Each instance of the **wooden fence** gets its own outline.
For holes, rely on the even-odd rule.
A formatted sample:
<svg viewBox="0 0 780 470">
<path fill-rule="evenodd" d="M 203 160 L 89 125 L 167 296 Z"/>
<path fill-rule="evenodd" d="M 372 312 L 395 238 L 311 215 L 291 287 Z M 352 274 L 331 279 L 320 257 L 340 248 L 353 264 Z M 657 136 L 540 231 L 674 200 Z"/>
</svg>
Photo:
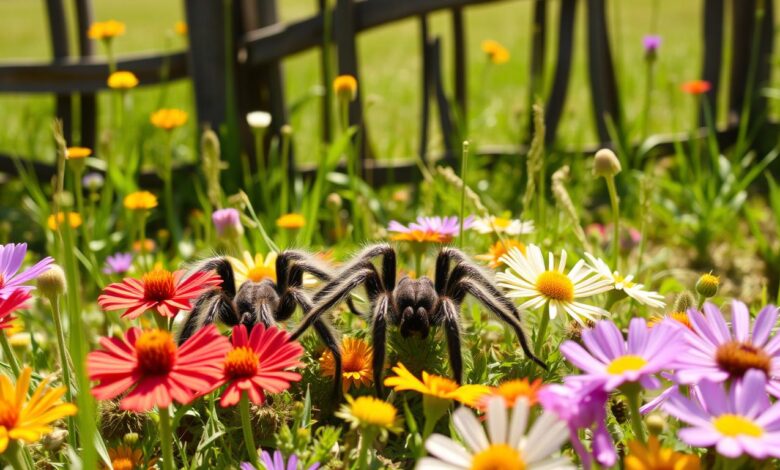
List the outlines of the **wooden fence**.
<svg viewBox="0 0 780 470">
<path fill-rule="evenodd" d="M 237 123 L 243 152 L 254 153 L 252 137 L 243 117 L 247 112 L 263 108 L 273 114 L 273 131 L 288 122 L 289 111 L 284 91 L 283 58 L 308 49 L 321 49 L 321 78 L 327 110 L 332 97 L 329 69 L 323 49 L 335 46 L 338 74 L 350 74 L 360 79 L 357 49 L 359 33 L 403 19 L 416 19 L 419 25 L 422 68 L 420 113 L 419 156 L 427 159 L 428 129 L 435 110 L 446 148 L 444 161 L 452 161 L 458 141 L 455 108 L 462 117 L 468 112 L 466 34 L 464 19 L 471 5 L 491 3 L 487 0 L 318 0 L 319 12 L 314 16 L 286 23 L 278 21 L 277 0 L 184 0 L 189 33 L 189 51 L 118 58 L 118 69 L 133 71 L 145 87 L 166 80 L 192 79 L 194 85 L 198 123 L 216 128 Z M 621 122 L 622 110 L 606 18 L 606 0 L 560 0 L 560 13 L 552 31 L 548 26 L 549 0 L 522 0 L 533 2 L 530 68 L 526 80 L 533 92 L 542 91 L 542 73 L 552 34 L 557 36 L 552 83 L 545 98 L 546 141 L 553 146 L 569 89 L 578 8 L 586 8 L 589 85 L 600 145 L 609 144 L 608 122 Z M 75 0 L 78 47 L 71 49 L 64 0 L 46 0 L 54 58 L 46 63 L 0 64 L 0 93 L 54 93 L 57 98 L 57 115 L 64 120 L 66 135 L 71 137 L 77 128 L 83 145 L 95 147 L 96 93 L 107 88 L 108 64 L 94 55 L 94 44 L 85 34 L 93 19 L 90 0 Z M 729 126 L 718 135 L 726 143 L 733 139 L 733 130 L 745 102 L 747 89 L 757 90 L 769 82 L 774 32 L 774 5 L 772 0 L 732 0 L 728 18 L 726 0 L 704 0 L 701 17 L 703 50 L 701 78 L 712 84 L 708 97 L 716 116 L 722 72 L 729 74 L 728 106 Z M 370 145 L 364 145 L 361 154 L 364 174 L 372 181 L 382 184 L 392 172 L 395 182 L 415 179 L 415 164 L 401 163 L 390 167 L 370 152 Z M 430 35 L 427 15 L 440 11 L 450 12 L 452 34 L 452 77 L 444 77 L 441 39 Z M 357 99 L 349 106 L 349 122 L 360 127 L 364 143 L 370 142 L 371 122 L 364 122 L 363 103 L 364 86 L 359 89 Z M 724 59 L 724 27 L 731 20 L 732 57 L 728 65 Z M 763 113 L 767 104 L 760 94 L 754 92 L 750 110 L 757 116 Z M 329 113 L 323 113 L 323 139 L 329 140 L 334 130 Z M 81 101 L 80 125 L 73 126 L 71 109 L 76 98 Z M 0 155 L 0 171 L 13 173 L 16 169 L 10 157 Z M 484 153 L 508 154 L 521 153 L 521 148 L 487 148 Z M 34 168 L 46 177 L 54 168 L 37 162 Z M 758 63 L 750 63 L 752 46 L 757 48 Z M 142 183 L 154 184 L 154 176 L 144 174 Z M 325 41 L 325 29 L 333 31 L 331 41 Z M 763 16 L 755 15 L 758 7 L 763 4 Z M 298 167 L 298 171 L 310 172 L 314 169 Z M 230 166 L 240 168 L 236 160 Z M 225 37 L 234 38 L 226 45 Z"/>
</svg>

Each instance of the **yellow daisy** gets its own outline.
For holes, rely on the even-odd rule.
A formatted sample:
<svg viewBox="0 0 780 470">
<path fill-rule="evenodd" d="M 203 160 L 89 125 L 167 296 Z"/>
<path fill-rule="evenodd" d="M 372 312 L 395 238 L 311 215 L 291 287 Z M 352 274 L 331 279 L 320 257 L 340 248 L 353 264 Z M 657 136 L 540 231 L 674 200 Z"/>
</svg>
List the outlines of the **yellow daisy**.
<svg viewBox="0 0 780 470">
<path fill-rule="evenodd" d="M 135 74 L 129 71 L 116 71 L 110 75 L 107 81 L 108 86 L 113 89 L 123 90 L 132 89 L 138 85 L 139 81 Z"/>
<path fill-rule="evenodd" d="M 423 370 L 421 380 L 415 377 L 403 364 L 399 363 L 392 369 L 397 375 L 385 379 L 384 385 L 392 387 L 397 391 L 409 390 L 416 391 L 425 395 L 444 400 L 455 400 L 472 407 L 477 406 L 480 398 L 491 391 L 489 387 L 482 385 L 459 385 L 453 380 L 445 377 L 429 374 Z"/>
<path fill-rule="evenodd" d="M 488 39 L 489 40 L 483 40 L 481 44 L 481 48 L 491 62 L 495 64 L 502 64 L 508 62 L 510 57 L 509 51 L 497 41 Z"/>
<path fill-rule="evenodd" d="M 85 147 L 68 147 L 66 153 L 66 158 L 70 160 L 77 159 L 82 159 L 88 157 L 92 154 L 92 149 Z"/>
<path fill-rule="evenodd" d="M 128 194 L 124 199 L 124 204 L 125 208 L 135 211 L 139 211 L 151 209 L 157 207 L 158 203 L 157 197 L 149 191 L 138 191 Z"/>
<path fill-rule="evenodd" d="M 188 116 L 185 111 L 178 109 L 161 109 L 151 114 L 150 121 L 155 127 L 169 131 L 182 126 L 187 122 Z"/>
<path fill-rule="evenodd" d="M 114 20 L 107 20 L 107 21 L 91 23 L 87 34 L 90 39 L 101 40 L 109 40 L 113 38 L 124 34 L 126 28 L 124 23 Z"/>
<path fill-rule="evenodd" d="M 354 399 L 350 396 L 346 396 L 347 401 L 335 415 L 350 423 L 352 428 L 369 428 L 380 430 L 385 436 L 388 431 L 396 433 L 401 431 L 400 421 L 397 415 L 397 409 L 391 404 L 377 398 L 368 396 L 362 396 Z"/>
<path fill-rule="evenodd" d="M 48 227 L 52 230 L 55 231 L 64 223 L 67 215 L 67 219 L 69 224 L 71 228 L 75 229 L 82 225 L 83 220 L 80 214 L 76 212 L 59 212 L 56 214 L 52 214 L 48 217 L 47 222 Z"/>
<path fill-rule="evenodd" d="M 283 215 L 276 220 L 277 227 L 287 229 L 298 229 L 302 228 L 305 224 L 305 218 L 302 216 L 304 215 L 293 213 Z"/>
<path fill-rule="evenodd" d="M 32 369 L 25 366 L 15 386 L 7 376 L 0 376 L 0 453 L 4 452 L 9 444 L 10 440 L 22 440 L 28 443 L 34 443 L 46 434 L 52 431 L 51 423 L 64 417 L 74 415 L 77 410 L 76 406 L 70 403 L 63 403 L 59 401 L 66 391 L 65 387 L 48 388 L 48 378 L 42 381 L 28 401 L 27 396 L 29 389 Z"/>
<path fill-rule="evenodd" d="M 637 441 L 630 441 L 628 445 L 631 453 L 625 457 L 624 466 L 626 470 L 699 470 L 700 466 L 700 461 L 699 457 L 674 451 L 668 448 L 662 448 L 656 436 L 649 436 L 647 446 Z"/>
<path fill-rule="evenodd" d="M 343 389 L 346 393 L 351 386 L 359 387 L 362 386 L 370 386 L 373 381 L 372 375 L 373 369 L 371 360 L 373 353 L 371 346 L 363 340 L 356 338 L 345 337 L 342 341 L 341 347 L 342 359 L 342 371 Z M 335 365 L 333 355 L 330 350 L 326 350 L 322 355 L 319 360 L 322 375 L 331 377 L 335 376 Z"/>
</svg>

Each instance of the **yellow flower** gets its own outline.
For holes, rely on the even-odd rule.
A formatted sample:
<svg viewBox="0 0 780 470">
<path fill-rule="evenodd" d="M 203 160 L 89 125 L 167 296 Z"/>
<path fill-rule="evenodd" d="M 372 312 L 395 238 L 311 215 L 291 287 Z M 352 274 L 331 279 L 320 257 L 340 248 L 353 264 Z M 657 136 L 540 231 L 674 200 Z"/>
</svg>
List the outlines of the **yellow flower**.
<svg viewBox="0 0 780 470">
<path fill-rule="evenodd" d="M 473 407 L 477 405 L 481 397 L 490 392 L 490 388 L 483 385 L 459 385 L 451 379 L 422 372 L 422 381 L 414 376 L 403 364 L 400 363 L 392 369 L 397 375 L 385 379 L 384 385 L 392 387 L 397 391 L 410 390 L 416 391 L 425 395 L 444 400 L 456 400 L 462 403 Z"/>
<path fill-rule="evenodd" d="M 148 238 L 144 240 L 143 247 L 145 253 L 149 253 L 153 252 L 156 248 L 156 243 L 151 239 Z M 134 241 L 132 244 L 132 250 L 140 254 L 142 246 L 141 241 Z"/>
<path fill-rule="evenodd" d="M 34 443 L 44 435 L 52 431 L 51 423 L 64 417 L 74 415 L 77 410 L 76 406 L 70 403 L 63 403 L 59 401 L 66 391 L 65 387 L 48 388 L 48 379 L 44 379 L 36 389 L 28 402 L 27 398 L 32 370 L 26 366 L 18 379 L 15 387 L 7 376 L 0 376 L 0 453 L 4 452 L 8 446 L 10 440 L 22 440 L 28 443 Z"/>
<path fill-rule="evenodd" d="M 502 64 L 508 62 L 510 57 L 509 51 L 502 45 L 496 41 L 492 40 L 483 40 L 481 46 L 483 51 L 488 57 L 491 62 L 495 64 Z"/>
<path fill-rule="evenodd" d="M 515 248 L 519 249 L 521 253 L 526 254 L 526 246 L 521 242 L 516 240 L 508 239 L 506 240 L 500 240 L 495 243 L 489 248 L 489 252 L 485 254 L 475 256 L 476 259 L 484 261 L 488 261 L 488 267 L 495 269 L 503 265 L 501 257 L 507 254 L 511 248 Z"/>
<path fill-rule="evenodd" d="M 371 359 L 373 357 L 372 348 L 363 340 L 356 338 L 345 337 L 342 341 L 341 347 L 342 359 L 342 371 L 343 389 L 346 393 L 351 386 L 370 386 L 373 381 L 372 375 L 373 371 Z M 331 377 L 335 377 L 335 364 L 332 352 L 327 349 L 321 356 L 319 360 L 322 375 Z"/>
<path fill-rule="evenodd" d="M 47 222 L 49 228 L 54 231 L 58 230 L 61 224 L 64 223 L 67 213 L 68 224 L 69 222 L 70 227 L 74 229 L 80 227 L 83 221 L 80 214 L 76 212 L 59 212 L 56 214 L 52 214 L 48 217 Z"/>
<path fill-rule="evenodd" d="M 188 116 L 185 111 L 178 109 L 161 109 L 151 114 L 150 121 L 155 127 L 169 131 L 182 126 L 187 122 Z"/>
<path fill-rule="evenodd" d="M 110 20 L 102 22 L 96 22 L 91 25 L 88 31 L 88 37 L 97 40 L 109 40 L 117 36 L 123 35 L 125 32 L 125 24 L 115 20 Z"/>
<path fill-rule="evenodd" d="M 186 22 L 180 20 L 176 22 L 174 29 L 177 34 L 181 36 L 186 36 L 188 33 L 188 26 Z"/>
<path fill-rule="evenodd" d="M 397 414 L 397 409 L 391 404 L 371 396 L 362 396 L 354 399 L 350 396 L 346 396 L 347 404 L 342 405 L 341 409 L 335 415 L 350 423 L 352 428 L 373 428 L 381 431 L 384 436 L 388 431 L 396 433 L 401 431 L 400 423 Z"/>
<path fill-rule="evenodd" d="M 680 453 L 667 448 L 662 448 L 656 436 L 649 436 L 647 447 L 638 441 L 629 441 L 630 454 L 625 457 L 624 466 L 626 470 L 700 470 L 700 460 L 697 456 Z"/>
<path fill-rule="evenodd" d="M 137 470 L 141 468 L 145 468 L 143 464 L 143 452 L 139 449 L 134 449 L 125 445 L 122 445 L 108 450 L 108 454 L 111 461 L 112 467 L 115 470 Z M 102 468 L 108 468 L 106 465 Z"/>
<path fill-rule="evenodd" d="M 70 160 L 77 159 L 82 159 L 88 157 L 92 154 L 92 150 L 90 148 L 82 147 L 68 147 L 66 153 L 66 158 Z"/>
<path fill-rule="evenodd" d="M 347 101 L 351 101 L 356 98 L 358 85 L 356 78 L 350 75 L 340 75 L 334 79 L 333 86 L 335 92 L 338 97 Z"/>
<path fill-rule="evenodd" d="M 158 204 L 157 197 L 153 194 L 147 191 L 139 191 L 128 194 L 124 199 L 124 204 L 125 208 L 135 211 L 139 211 L 151 209 L 157 207 Z"/>
<path fill-rule="evenodd" d="M 276 220 L 277 227 L 287 229 L 298 229 L 302 228 L 305 224 L 305 220 L 303 216 L 304 215 L 293 213 L 283 215 Z"/>
<path fill-rule="evenodd" d="M 136 87 L 139 82 L 138 78 L 132 72 L 128 71 L 117 71 L 112 73 L 109 77 L 107 81 L 108 86 L 113 89 L 124 90 L 130 89 Z"/>
<path fill-rule="evenodd" d="M 649 327 L 652 327 L 660 323 L 666 319 L 670 319 L 678 322 L 682 324 L 692 331 L 692 327 L 690 319 L 686 312 L 672 312 L 665 315 L 657 315 L 649 319 L 648 324 Z"/>
<path fill-rule="evenodd" d="M 259 253 L 253 257 L 249 252 L 244 251 L 241 259 L 231 257 L 227 257 L 234 271 L 236 288 L 240 287 L 245 281 L 260 282 L 265 279 L 269 279 L 276 282 L 276 267 L 277 252 L 269 252 L 265 257 Z"/>
</svg>

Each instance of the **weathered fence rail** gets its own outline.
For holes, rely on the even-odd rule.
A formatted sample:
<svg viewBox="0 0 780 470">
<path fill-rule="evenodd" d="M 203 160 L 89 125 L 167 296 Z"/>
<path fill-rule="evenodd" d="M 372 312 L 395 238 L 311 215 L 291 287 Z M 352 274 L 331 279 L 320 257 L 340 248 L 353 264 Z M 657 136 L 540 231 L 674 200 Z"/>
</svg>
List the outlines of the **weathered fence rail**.
<svg viewBox="0 0 780 470">
<path fill-rule="evenodd" d="M 198 122 L 216 128 L 237 122 L 244 152 L 253 153 L 252 138 L 242 116 L 250 110 L 263 109 L 272 113 L 274 130 L 288 122 L 289 112 L 283 86 L 283 58 L 313 48 L 321 49 L 321 82 L 326 91 L 323 106 L 330 106 L 332 73 L 323 49 L 333 47 L 336 52 L 336 73 L 359 76 L 358 35 L 367 30 L 405 19 L 418 19 L 422 67 L 420 112 L 422 117 L 417 151 L 424 160 L 428 157 L 429 123 L 436 109 L 445 144 L 444 160 L 451 161 L 458 142 L 456 116 L 464 117 L 468 111 L 466 35 L 464 20 L 470 6 L 500 1 L 496 0 L 318 0 L 319 14 L 287 23 L 278 22 L 276 0 L 239 0 L 223 1 L 184 0 L 190 34 L 188 51 L 118 58 L 119 68 L 136 73 L 144 86 L 157 84 L 165 80 L 192 79 L 194 86 Z M 560 6 L 554 29 L 549 28 L 550 0 L 525 0 L 533 2 L 533 12 L 528 23 L 533 32 L 530 44 L 531 58 L 527 76 L 529 105 L 547 87 L 550 91 L 544 98 L 548 144 L 555 145 L 556 130 L 563 116 L 572 65 L 578 8 L 585 8 L 589 85 L 600 146 L 610 142 L 609 121 L 621 123 L 621 102 L 607 22 L 607 0 L 555 0 Z M 57 115 L 64 120 L 66 135 L 91 146 L 95 143 L 96 93 L 107 88 L 108 65 L 104 60 L 93 57 L 94 46 L 85 33 L 93 20 L 90 0 L 75 0 L 77 53 L 71 53 L 64 0 L 46 0 L 53 57 L 49 62 L 0 64 L 0 93 L 51 93 L 57 95 Z M 729 125 L 736 125 L 749 91 L 753 89 L 751 111 L 761 116 L 766 106 L 763 97 L 754 91 L 769 81 L 774 30 L 774 1 L 764 0 L 733 0 L 728 11 L 724 0 L 703 0 L 701 77 L 712 84 L 708 97 L 715 113 L 724 67 L 729 75 L 728 105 Z M 390 168 L 371 153 L 369 123 L 365 122 L 361 94 L 349 107 L 349 123 L 361 126 L 363 170 L 375 182 L 386 181 L 391 173 L 396 181 L 410 180 L 408 173 L 417 172 L 413 164 L 400 164 Z M 444 77 L 441 38 L 430 36 L 427 15 L 444 10 L 451 15 L 453 76 Z M 542 86 L 542 72 L 551 36 L 557 36 L 551 87 Z M 73 126 L 71 114 L 74 99 L 81 99 L 80 126 Z M 8 156 L 0 156 L 0 171 L 15 172 L 15 166 Z M 329 113 L 323 113 L 323 138 L 330 139 L 332 132 Z M 732 42 L 731 63 L 724 63 L 724 43 L 727 39 Z M 522 152 L 522 145 L 487 153 Z M 733 133 L 727 128 L 719 134 L 726 144 Z M 45 174 L 51 169 L 38 162 L 34 167 Z M 730 20 L 732 34 L 725 36 L 725 22 Z M 759 4 L 763 5 L 763 15 L 756 15 Z M 750 62 L 754 49 L 759 60 Z M 305 173 L 312 169 L 299 167 Z"/>
</svg>

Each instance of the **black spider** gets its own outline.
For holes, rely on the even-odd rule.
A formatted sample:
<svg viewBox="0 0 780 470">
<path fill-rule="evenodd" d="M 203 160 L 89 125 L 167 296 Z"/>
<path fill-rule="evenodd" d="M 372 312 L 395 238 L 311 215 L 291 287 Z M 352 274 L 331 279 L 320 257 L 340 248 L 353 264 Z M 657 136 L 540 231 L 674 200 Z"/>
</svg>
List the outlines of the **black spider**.
<svg viewBox="0 0 780 470">
<path fill-rule="evenodd" d="M 179 332 L 178 340 L 180 344 L 205 325 L 212 324 L 218 320 L 231 327 L 241 324 L 245 325 L 250 332 L 254 325 L 261 323 L 267 327 L 275 323 L 289 319 L 299 305 L 306 315 L 314 304 L 302 287 L 304 273 L 308 273 L 324 281 L 329 281 L 333 278 L 330 270 L 307 253 L 293 250 L 280 252 L 276 260 L 277 283 L 268 278 L 256 283 L 248 279 L 236 292 L 233 268 L 228 260 L 223 257 L 212 258 L 203 262 L 197 269 L 203 271 L 214 270 L 222 279 L 222 285 L 203 293 L 196 301 Z M 336 383 L 334 385 L 334 393 L 338 395 L 341 391 L 342 365 L 340 347 L 330 327 L 321 319 L 317 318 L 308 324 L 314 326 L 316 332 L 333 355 L 334 359 Z M 349 308 L 355 308 L 348 299 Z"/>
<path fill-rule="evenodd" d="M 462 379 L 461 335 L 459 319 L 461 305 L 466 295 L 470 294 L 515 330 L 525 355 L 545 369 L 546 365 L 532 353 L 522 327 L 519 313 L 512 301 L 502 294 L 489 278 L 458 249 L 444 247 L 437 256 L 434 281 L 425 276 L 415 279 L 402 277 L 396 286 L 396 253 L 389 244 L 378 244 L 367 247 L 345 266 L 338 276 L 321 288 L 314 297 L 314 307 L 308 312 L 292 335 L 292 339 L 296 339 L 309 327 L 317 324 L 320 316 L 346 299 L 353 290 L 364 284 L 371 305 L 374 379 L 378 395 L 382 395 L 382 384 L 386 347 L 386 331 L 388 323 L 398 326 L 403 338 L 415 333 L 426 339 L 432 326 L 444 325 L 447 340 L 450 362 L 454 378 L 460 384 Z M 371 260 L 382 256 L 381 276 Z M 451 260 L 456 264 L 450 270 Z"/>
</svg>

